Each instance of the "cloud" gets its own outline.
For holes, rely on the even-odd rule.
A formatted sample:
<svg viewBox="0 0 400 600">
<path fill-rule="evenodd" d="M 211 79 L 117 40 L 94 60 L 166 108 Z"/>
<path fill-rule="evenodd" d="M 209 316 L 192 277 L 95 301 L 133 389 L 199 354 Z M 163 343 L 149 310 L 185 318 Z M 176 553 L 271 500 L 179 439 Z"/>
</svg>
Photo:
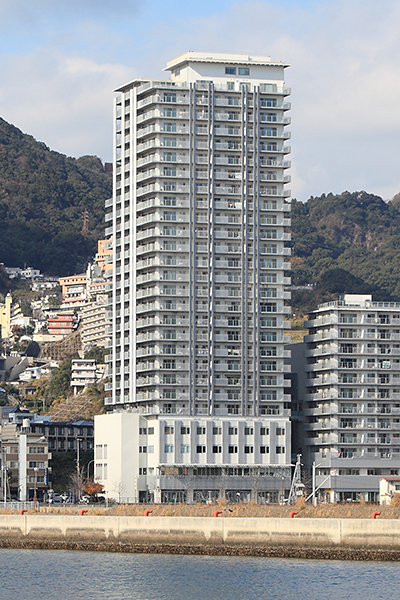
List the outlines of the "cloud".
<svg viewBox="0 0 400 600">
<path fill-rule="evenodd" d="M 108 64 L 99 64 L 92 60 L 66 56 L 38 53 L 27 56 L 20 56 L 0 62 L 3 84 L 0 94 L 0 110 L 3 118 L 58 151 L 70 155 L 96 154 L 105 160 L 111 161 L 112 156 L 112 90 L 122 82 L 132 79 L 132 70 L 120 65 Z"/>
<path fill-rule="evenodd" d="M 286 61 L 292 66 L 286 72 L 287 83 L 292 87 L 292 162 L 295 166 L 292 171 L 293 193 L 302 199 L 325 192 L 362 189 L 391 196 L 400 189 L 398 152 L 397 148 L 400 135 L 400 39 L 398 35 L 400 5 L 395 0 L 384 0 L 378 4 L 369 0 L 334 0 L 314 5 L 286 5 L 252 1 L 235 3 L 230 13 L 197 22 L 196 33 L 192 27 L 191 49 L 205 48 L 217 51 L 238 51 L 272 55 L 273 59 Z"/>
<path fill-rule="evenodd" d="M 117 3 L 109 0 L 8 0 L 2 0 L 0 7 L 0 16 L 3 20 L 21 22 L 28 22 L 33 19 L 36 20 L 43 20 L 55 15 L 68 15 L 70 19 L 75 13 L 81 17 L 89 15 L 95 19 L 105 14 L 113 14 L 120 15 L 122 10 L 125 15 L 129 15 L 137 12 L 139 5 L 139 0 L 119 0 Z"/>
<path fill-rule="evenodd" d="M 240 0 L 211 9 L 211 3 L 201 18 L 179 9 L 182 3 L 172 0 L 167 11 L 161 0 L 148 0 L 144 3 L 128 0 L 115 4 L 107 0 L 79 2 L 84 14 L 94 17 L 78 19 L 78 0 L 38 0 L 34 3 L 23 0 L 3 0 L 0 10 L 10 9 L 17 19 L 18 11 L 32 9 L 38 19 L 42 8 L 47 16 L 70 7 L 77 20 L 71 27 L 50 27 L 51 37 L 43 39 L 23 54 L 4 56 L 0 60 L 2 79 L 0 91 L 0 109 L 2 116 L 57 150 L 70 154 L 95 153 L 109 161 L 112 150 L 112 90 L 135 77 L 167 77 L 161 70 L 168 60 L 190 49 L 220 52 L 242 52 L 271 55 L 273 60 L 282 60 L 291 64 L 286 73 L 287 84 L 292 87 L 292 191 L 300 199 L 323 193 L 365 189 L 388 198 L 400 190 L 398 140 L 400 136 L 400 39 L 397 25 L 400 19 L 400 4 L 395 0 L 383 0 L 378 4 L 371 0 L 328 0 L 312 3 Z M 110 19 L 96 21 L 97 16 L 104 16 L 109 9 Z"/>
</svg>

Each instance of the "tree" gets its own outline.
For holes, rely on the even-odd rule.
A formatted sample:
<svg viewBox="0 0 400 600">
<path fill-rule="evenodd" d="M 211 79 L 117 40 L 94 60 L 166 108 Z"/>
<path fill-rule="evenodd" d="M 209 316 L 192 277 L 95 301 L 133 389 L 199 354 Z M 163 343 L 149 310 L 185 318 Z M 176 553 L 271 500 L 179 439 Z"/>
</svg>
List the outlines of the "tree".
<svg viewBox="0 0 400 600">
<path fill-rule="evenodd" d="M 111 485 L 113 485 L 112 491 L 115 491 L 118 495 L 118 503 L 121 503 L 121 498 L 122 500 L 123 495 L 126 491 L 126 487 L 125 483 L 121 480 L 117 482 L 115 482 Z"/>
<path fill-rule="evenodd" d="M 80 501 L 82 497 L 82 493 L 84 488 L 85 483 L 84 485 L 83 467 L 80 467 L 79 472 L 77 471 L 72 472 L 69 477 L 69 489 L 76 501 Z"/>
<path fill-rule="evenodd" d="M 104 493 L 104 489 L 103 485 L 97 482 L 92 479 L 87 479 L 84 484 L 83 491 L 85 493 L 89 495 L 94 502 L 98 502 L 98 495 Z"/>
<path fill-rule="evenodd" d="M 93 346 L 91 349 L 85 352 L 84 358 L 88 360 L 89 359 L 93 359 L 98 363 L 104 363 L 105 359 L 105 356 L 109 353 L 107 352 L 109 351 L 102 347 L 97 346 Z"/>
<path fill-rule="evenodd" d="M 50 380 L 45 389 L 44 394 L 46 400 L 51 402 L 58 398 L 67 396 L 70 391 L 71 373 L 72 359 L 67 359 L 53 372 Z"/>
</svg>

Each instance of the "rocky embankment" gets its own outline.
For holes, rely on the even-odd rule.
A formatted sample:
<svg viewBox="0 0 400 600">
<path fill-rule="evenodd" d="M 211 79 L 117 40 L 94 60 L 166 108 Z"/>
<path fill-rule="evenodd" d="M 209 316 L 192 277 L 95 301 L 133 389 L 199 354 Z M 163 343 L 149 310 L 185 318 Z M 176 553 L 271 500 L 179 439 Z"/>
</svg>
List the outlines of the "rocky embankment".
<svg viewBox="0 0 400 600">
<path fill-rule="evenodd" d="M 152 543 L 144 544 L 115 541 L 91 542 L 87 540 L 77 541 L 66 540 L 18 538 L 5 536 L 0 538 L 0 548 L 56 550 L 128 553 L 154 554 L 194 555 L 250 557 L 283 558 L 291 558 L 321 560 L 379 561 L 400 561 L 400 550 L 393 550 L 385 548 L 375 549 L 363 547 L 357 548 L 335 547 L 303 547 L 282 545 L 260 547 L 241 545 L 205 545 Z"/>
</svg>

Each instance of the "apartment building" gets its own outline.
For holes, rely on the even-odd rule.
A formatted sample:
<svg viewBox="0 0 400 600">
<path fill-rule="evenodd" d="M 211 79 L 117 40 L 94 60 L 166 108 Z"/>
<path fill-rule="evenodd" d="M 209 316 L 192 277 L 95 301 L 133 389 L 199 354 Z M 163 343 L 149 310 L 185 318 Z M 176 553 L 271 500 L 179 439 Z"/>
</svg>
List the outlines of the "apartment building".
<svg viewBox="0 0 400 600">
<path fill-rule="evenodd" d="M 106 294 L 96 294 L 95 299 L 89 302 L 82 308 L 81 315 L 81 337 L 83 350 L 86 352 L 95 346 L 104 347 L 110 338 L 109 327 L 110 327 L 109 312 L 107 308 L 107 298 Z"/>
<path fill-rule="evenodd" d="M 364 499 L 368 501 L 377 501 L 379 493 L 379 478 L 398 475 L 400 468 L 400 303 L 390 302 L 373 302 L 371 295 L 354 295 L 346 294 L 340 300 L 323 304 L 310 313 L 308 323 L 309 334 L 305 339 L 306 344 L 305 357 L 307 377 L 303 406 L 305 435 L 304 446 L 305 462 L 309 465 L 316 463 L 317 485 L 321 485 L 320 496 L 332 501 L 346 501 Z M 301 370 L 301 360 L 294 369 Z"/>
<path fill-rule="evenodd" d="M 135 80 L 119 88 L 115 100 L 114 196 L 108 207 L 106 236 L 113 236 L 113 268 L 110 272 L 112 295 L 112 334 L 107 405 L 110 410 L 155 415 L 161 436 L 164 427 L 173 428 L 175 436 L 186 427 L 191 431 L 189 443 L 176 439 L 174 443 L 158 442 L 157 468 L 191 465 L 232 465 L 276 466 L 280 482 L 283 466 L 289 476 L 290 444 L 245 439 L 244 430 L 283 430 L 290 440 L 289 397 L 285 392 L 285 345 L 284 328 L 288 327 L 289 273 L 289 192 L 283 188 L 289 180 L 286 142 L 289 104 L 284 100 L 289 93 L 284 84 L 284 63 L 271 61 L 270 57 L 189 52 L 167 63 L 170 80 Z M 149 484 L 142 478 L 140 491 L 145 493 Z M 214 429 L 222 432 L 222 438 L 212 439 Z M 106 438 L 96 439 L 96 445 L 108 445 Z M 136 453 L 143 446 L 135 434 Z M 149 426 L 137 423 L 137 434 Z M 236 427 L 239 437 L 229 437 Z M 160 426 L 162 420 L 177 420 Z M 136 475 L 132 472 L 130 488 Z"/>
<path fill-rule="evenodd" d="M 48 443 L 44 436 L 32 432 L 29 419 L 25 419 L 22 424 L 12 423 L 1 425 L 1 448 L 3 475 L 2 482 L 2 497 L 13 498 L 23 501 L 33 500 L 35 493 L 38 500 L 43 500 L 48 489 L 49 477 L 49 462 L 51 455 L 48 450 Z M 6 471 L 6 491 L 4 487 L 4 475 Z"/>
</svg>

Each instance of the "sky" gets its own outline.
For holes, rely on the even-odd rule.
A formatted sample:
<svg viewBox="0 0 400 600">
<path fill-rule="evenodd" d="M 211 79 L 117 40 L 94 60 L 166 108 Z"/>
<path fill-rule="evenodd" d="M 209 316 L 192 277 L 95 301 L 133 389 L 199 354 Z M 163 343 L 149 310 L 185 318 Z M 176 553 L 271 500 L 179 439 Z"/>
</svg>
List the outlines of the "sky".
<svg viewBox="0 0 400 600">
<path fill-rule="evenodd" d="M 0 0 L 0 116 L 55 150 L 71 156 L 97 155 L 105 162 L 112 161 L 112 112 L 113 90 L 136 77 L 168 78 L 162 70 L 167 61 L 187 51 L 232 52 L 271 56 L 272 60 L 287 62 L 286 85 L 292 89 L 291 101 L 292 195 L 302 201 L 322 194 L 364 190 L 388 200 L 400 191 L 400 3 L 396 0 L 204 0 L 168 0 Z"/>
</svg>

